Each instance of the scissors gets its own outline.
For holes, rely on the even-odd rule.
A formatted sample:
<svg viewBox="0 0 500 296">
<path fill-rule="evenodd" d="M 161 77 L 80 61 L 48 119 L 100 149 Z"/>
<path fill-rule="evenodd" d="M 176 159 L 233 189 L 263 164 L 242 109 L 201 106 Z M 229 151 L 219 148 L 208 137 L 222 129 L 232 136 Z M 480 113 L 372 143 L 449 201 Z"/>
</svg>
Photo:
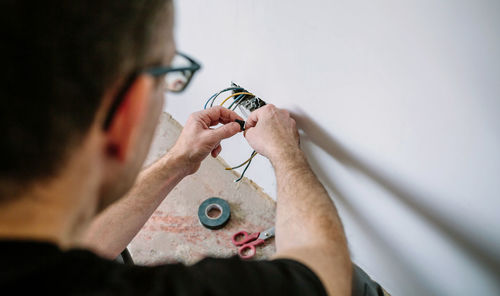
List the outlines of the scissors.
<svg viewBox="0 0 500 296">
<path fill-rule="evenodd" d="M 256 252 L 256 248 L 255 247 L 264 243 L 266 239 L 273 237 L 275 234 L 275 228 L 274 226 L 262 232 L 258 232 L 250 234 L 245 231 L 240 231 L 236 233 L 232 237 L 232 242 L 234 245 L 239 247 L 238 251 L 238 255 L 243 259 L 249 259 L 255 256 Z"/>
</svg>

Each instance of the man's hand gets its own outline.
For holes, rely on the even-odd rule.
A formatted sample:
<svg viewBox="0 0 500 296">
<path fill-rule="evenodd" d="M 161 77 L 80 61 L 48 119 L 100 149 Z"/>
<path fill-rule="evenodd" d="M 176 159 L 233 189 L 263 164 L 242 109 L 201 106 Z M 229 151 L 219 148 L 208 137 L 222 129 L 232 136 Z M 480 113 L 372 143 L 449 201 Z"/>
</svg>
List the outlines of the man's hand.
<svg viewBox="0 0 500 296">
<path fill-rule="evenodd" d="M 246 123 L 245 130 L 245 136 L 249 144 L 259 153 L 267 157 L 272 162 L 277 161 L 282 155 L 299 150 L 299 135 L 297 130 L 295 121 L 286 110 L 276 108 L 273 104 L 269 104 L 251 113 Z"/>
<path fill-rule="evenodd" d="M 246 124 L 246 139 L 255 150 L 269 159 L 274 166 L 277 184 L 276 245 L 277 252 L 274 258 L 281 258 L 294 259 L 307 265 L 318 275 L 330 296 L 343 295 L 351 295 L 351 281 L 352 271 L 348 248 L 342 225 L 334 205 L 327 192 L 309 167 L 306 157 L 299 147 L 299 137 L 295 122 L 287 111 L 279 109 L 272 105 L 267 105 L 251 113 Z"/>
<path fill-rule="evenodd" d="M 192 174 L 196 172 L 200 166 L 201 162 L 210 154 L 215 158 L 221 152 L 222 148 L 220 142 L 224 139 L 231 137 L 240 131 L 240 125 L 234 121 L 236 119 L 243 120 L 234 111 L 218 106 L 191 114 L 187 121 L 179 138 L 168 154 L 180 159 L 187 175 Z M 224 125 L 217 128 L 210 128 L 220 123 Z"/>
</svg>

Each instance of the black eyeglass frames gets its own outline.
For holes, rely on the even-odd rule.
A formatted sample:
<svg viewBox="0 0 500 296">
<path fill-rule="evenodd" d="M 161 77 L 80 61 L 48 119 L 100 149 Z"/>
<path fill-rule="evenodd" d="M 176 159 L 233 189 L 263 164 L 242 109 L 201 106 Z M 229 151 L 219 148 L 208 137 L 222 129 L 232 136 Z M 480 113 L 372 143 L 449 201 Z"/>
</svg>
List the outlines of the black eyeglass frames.
<svg viewBox="0 0 500 296">
<path fill-rule="evenodd" d="M 165 67 L 160 66 L 147 69 L 143 72 L 150 74 L 154 76 L 159 76 L 164 75 L 168 73 L 165 78 L 166 86 L 168 91 L 173 92 L 181 92 L 186 89 L 195 73 L 201 68 L 200 64 L 190 57 L 184 54 L 177 52 L 175 56 L 172 61 L 171 66 Z"/>
<path fill-rule="evenodd" d="M 167 91 L 178 93 L 184 91 L 191 81 L 194 75 L 201 67 L 201 65 L 193 59 L 185 54 L 178 52 L 177 51 L 170 66 L 157 66 L 143 70 L 130 76 L 114 100 L 110 108 L 107 116 L 105 120 L 103 128 L 107 130 L 116 111 L 121 103 L 126 92 L 139 73 L 146 73 L 156 77 L 166 75 L 165 78 L 166 87 Z"/>
</svg>

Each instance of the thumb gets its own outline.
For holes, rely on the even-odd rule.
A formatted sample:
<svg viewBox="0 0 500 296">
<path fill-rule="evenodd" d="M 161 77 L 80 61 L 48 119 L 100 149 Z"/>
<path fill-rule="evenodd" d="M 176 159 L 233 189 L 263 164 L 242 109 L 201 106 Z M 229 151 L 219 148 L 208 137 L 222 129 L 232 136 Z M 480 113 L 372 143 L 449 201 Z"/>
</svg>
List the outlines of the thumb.
<svg viewBox="0 0 500 296">
<path fill-rule="evenodd" d="M 235 122 L 231 122 L 229 123 L 224 125 L 218 128 L 213 130 L 213 135 L 219 139 L 220 140 L 228 138 L 233 136 L 239 132 L 241 128 L 239 124 Z"/>
</svg>

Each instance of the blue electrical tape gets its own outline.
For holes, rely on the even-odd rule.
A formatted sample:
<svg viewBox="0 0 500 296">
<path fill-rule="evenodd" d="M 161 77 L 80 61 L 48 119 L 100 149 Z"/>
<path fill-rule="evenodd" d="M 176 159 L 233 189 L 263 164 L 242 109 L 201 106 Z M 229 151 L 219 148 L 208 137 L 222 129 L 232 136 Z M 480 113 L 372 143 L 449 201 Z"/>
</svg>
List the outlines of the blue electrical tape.
<svg viewBox="0 0 500 296">
<path fill-rule="evenodd" d="M 220 198 L 216 197 L 211 197 L 206 200 L 199 206 L 198 213 L 198 217 L 202 225 L 207 228 L 212 229 L 219 229 L 225 226 L 229 220 L 231 215 L 230 210 L 229 204 L 224 200 Z M 210 217 L 208 213 L 213 210 L 217 210 L 221 213 L 215 217 Z"/>
</svg>

